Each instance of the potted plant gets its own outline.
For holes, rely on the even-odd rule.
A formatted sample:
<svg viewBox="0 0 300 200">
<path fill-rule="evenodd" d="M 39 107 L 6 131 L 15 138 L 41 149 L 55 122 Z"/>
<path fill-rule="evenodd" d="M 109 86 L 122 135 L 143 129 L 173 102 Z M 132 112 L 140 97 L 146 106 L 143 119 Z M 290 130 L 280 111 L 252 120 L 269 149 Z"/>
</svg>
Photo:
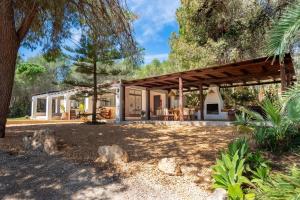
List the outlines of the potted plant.
<svg viewBox="0 0 300 200">
<path fill-rule="evenodd" d="M 60 109 L 62 113 L 61 119 L 64 120 L 68 120 L 68 112 L 67 114 L 66 109 L 64 105 L 60 105 Z"/>
</svg>

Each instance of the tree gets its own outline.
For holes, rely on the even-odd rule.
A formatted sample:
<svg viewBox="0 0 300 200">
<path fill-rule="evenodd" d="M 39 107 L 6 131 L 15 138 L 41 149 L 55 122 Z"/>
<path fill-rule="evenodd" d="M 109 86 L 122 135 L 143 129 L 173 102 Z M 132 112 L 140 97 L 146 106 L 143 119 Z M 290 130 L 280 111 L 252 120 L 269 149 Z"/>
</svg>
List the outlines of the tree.
<svg viewBox="0 0 300 200">
<path fill-rule="evenodd" d="M 15 70 L 18 51 L 21 45 L 26 47 L 33 48 L 37 45 L 44 44 L 44 51 L 49 59 L 55 58 L 61 51 L 61 45 L 65 39 L 71 37 L 71 31 L 78 28 L 83 24 L 87 25 L 96 32 L 106 32 L 117 37 L 117 41 L 123 49 L 130 51 L 135 51 L 135 43 L 132 37 L 129 15 L 122 0 L 54 0 L 56 1 L 42 0 L 37 1 L 35 0 L 0 0 L 0 78 L 1 82 L 0 87 L 0 137 L 4 137 L 7 114 L 8 114 L 14 79 Z"/>
<path fill-rule="evenodd" d="M 266 40 L 266 31 L 270 28 L 271 20 L 278 18 L 281 12 L 292 0 L 258 1 L 230 0 L 218 1 L 220 0 L 181 0 L 181 6 L 177 12 L 177 20 L 179 24 L 179 34 L 173 34 L 170 41 L 171 49 L 170 59 L 176 66 L 180 66 L 182 70 L 203 67 L 214 64 L 219 64 L 261 56 L 265 53 L 263 48 Z"/>
<path fill-rule="evenodd" d="M 138 78 L 143 78 L 152 76 L 156 76 L 164 74 L 171 73 L 176 71 L 176 68 L 168 61 L 162 61 L 162 62 L 157 59 L 153 59 L 152 62 L 144 66 L 142 66 L 137 70 L 135 72 L 135 77 Z"/>
<path fill-rule="evenodd" d="M 300 24 L 300 0 L 297 0 L 297 1 L 286 9 L 285 10 L 281 17 L 273 26 L 269 33 L 270 38 L 268 42 L 267 50 L 269 56 L 278 55 L 279 55 L 280 62 L 283 62 L 285 53 L 286 53 L 297 40 L 299 40 Z"/>
<path fill-rule="evenodd" d="M 31 100 L 32 94 L 42 93 L 41 92 L 57 90 L 65 89 L 65 85 L 61 84 L 69 70 L 67 60 L 63 57 L 57 58 L 55 62 L 49 62 L 45 60 L 42 56 L 36 56 L 25 60 L 27 61 L 19 60 L 16 68 L 16 72 L 10 105 L 9 117 L 23 117 L 30 114 Z"/>
<path fill-rule="evenodd" d="M 97 123 L 96 116 L 96 110 L 98 95 L 102 93 L 105 88 L 101 87 L 106 81 L 111 80 L 117 76 L 124 74 L 125 71 L 120 69 L 119 67 L 114 66 L 115 61 L 124 58 L 124 54 L 115 42 L 115 38 L 105 34 L 103 32 L 101 36 L 96 36 L 90 31 L 86 36 L 82 36 L 78 45 L 74 48 L 67 48 L 70 53 L 76 56 L 70 56 L 74 62 L 73 72 L 69 78 L 65 82 L 74 86 L 78 86 L 86 89 L 76 96 L 93 96 L 92 117 L 92 123 Z"/>
</svg>

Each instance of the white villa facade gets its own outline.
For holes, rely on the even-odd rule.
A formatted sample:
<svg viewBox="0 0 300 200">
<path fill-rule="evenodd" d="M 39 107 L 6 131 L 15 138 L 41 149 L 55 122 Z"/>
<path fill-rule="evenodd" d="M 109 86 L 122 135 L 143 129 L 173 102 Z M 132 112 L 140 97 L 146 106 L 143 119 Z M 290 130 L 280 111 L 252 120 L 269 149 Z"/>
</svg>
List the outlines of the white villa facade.
<svg viewBox="0 0 300 200">
<path fill-rule="evenodd" d="M 125 87 L 125 101 L 123 104 L 121 98 L 124 92 L 120 84 L 113 84 L 110 89 L 112 93 L 99 96 L 97 104 L 97 108 L 104 108 L 112 110 L 112 118 L 118 122 L 122 121 L 123 112 L 125 112 L 125 120 L 138 120 L 143 118 L 142 113 L 147 113 L 147 89 L 142 87 Z M 66 120 L 77 119 L 72 114 L 72 113 L 76 116 L 80 113 L 80 103 L 70 98 L 81 90 L 71 89 L 73 90 L 58 91 L 34 95 L 32 99 L 31 119 L 40 120 L 53 120 L 64 119 Z M 155 119 L 160 115 L 164 116 L 170 114 L 166 112 L 170 109 L 174 109 L 178 107 L 179 96 L 166 90 L 149 90 L 150 96 L 149 100 L 150 108 L 150 119 Z M 209 90 L 209 92 L 205 99 L 204 116 L 206 120 L 217 119 L 225 120 L 228 118 L 227 113 L 222 111 L 224 104 L 218 88 L 217 86 L 212 86 Z M 82 103 L 84 108 L 84 113 L 92 114 L 92 97 L 86 97 Z M 189 109 L 184 107 L 184 112 L 185 114 L 189 112 L 189 115 L 194 115 L 193 119 L 200 119 L 200 112 L 195 110 L 192 114 Z M 63 113 L 67 113 L 66 117 L 63 118 Z"/>
</svg>

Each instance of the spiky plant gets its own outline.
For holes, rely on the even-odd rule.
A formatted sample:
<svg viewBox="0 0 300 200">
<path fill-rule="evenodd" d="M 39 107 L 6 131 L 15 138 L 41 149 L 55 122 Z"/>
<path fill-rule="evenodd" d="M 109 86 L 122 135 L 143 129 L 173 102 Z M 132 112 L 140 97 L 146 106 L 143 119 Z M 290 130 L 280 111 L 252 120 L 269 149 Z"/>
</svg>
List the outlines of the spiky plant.
<svg viewBox="0 0 300 200">
<path fill-rule="evenodd" d="M 287 200 L 299 200 L 300 198 L 300 169 L 295 167 L 294 167 L 290 170 L 290 174 L 277 173 L 271 176 L 270 180 L 267 181 L 260 185 L 256 196 L 257 199 L 265 200 L 280 200 L 278 199 Z"/>
<path fill-rule="evenodd" d="M 268 56 L 279 55 L 280 61 L 280 62 L 284 62 L 283 61 L 284 56 L 287 51 L 296 40 L 299 39 L 300 23 L 300 0 L 297 0 L 294 4 L 288 7 L 284 12 L 279 20 L 279 21 L 274 24 L 272 29 L 269 32 L 269 41 L 267 47 Z"/>
</svg>

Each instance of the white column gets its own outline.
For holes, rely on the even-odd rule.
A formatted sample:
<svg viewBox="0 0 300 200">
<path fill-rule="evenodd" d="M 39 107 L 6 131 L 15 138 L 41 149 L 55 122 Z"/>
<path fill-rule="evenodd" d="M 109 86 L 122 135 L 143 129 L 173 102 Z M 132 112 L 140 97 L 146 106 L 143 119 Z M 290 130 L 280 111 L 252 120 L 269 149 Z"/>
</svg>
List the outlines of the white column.
<svg viewBox="0 0 300 200">
<path fill-rule="evenodd" d="M 36 97 L 32 97 L 31 110 L 31 119 L 35 119 L 36 115 L 35 117 L 36 114 L 37 106 L 37 98 Z"/>
<path fill-rule="evenodd" d="M 85 96 L 84 103 L 85 112 L 88 112 L 89 106 L 89 99 L 90 98 L 86 97 Z"/>
<path fill-rule="evenodd" d="M 47 96 L 46 101 L 46 120 L 51 120 L 52 118 L 52 97 L 51 96 Z"/>
<path fill-rule="evenodd" d="M 59 113 L 60 109 L 59 104 L 59 100 L 57 97 L 55 100 L 55 113 Z"/>
<path fill-rule="evenodd" d="M 64 102 L 65 112 L 68 113 L 68 119 L 70 119 L 70 98 L 69 97 L 71 96 L 67 95 L 64 95 Z"/>
<path fill-rule="evenodd" d="M 123 88 L 120 82 L 118 89 L 117 87 L 116 92 L 116 122 L 119 123 L 124 119 L 122 119 L 123 113 L 125 116 L 123 105 L 124 107 L 124 103 L 122 103 L 122 98 L 125 92 L 124 90 L 124 86 Z"/>
</svg>

